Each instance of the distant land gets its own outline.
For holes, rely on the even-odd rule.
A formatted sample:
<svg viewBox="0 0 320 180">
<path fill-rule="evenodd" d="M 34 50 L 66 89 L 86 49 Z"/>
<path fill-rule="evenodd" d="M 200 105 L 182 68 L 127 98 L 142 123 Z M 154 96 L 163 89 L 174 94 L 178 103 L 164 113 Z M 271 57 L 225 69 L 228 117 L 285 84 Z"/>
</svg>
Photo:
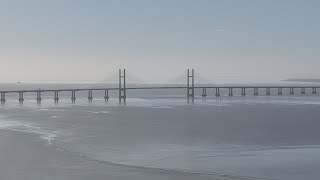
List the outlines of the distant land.
<svg viewBox="0 0 320 180">
<path fill-rule="evenodd" d="M 320 79 L 306 79 L 300 78 L 302 79 L 298 78 L 294 78 L 290 79 L 286 79 L 281 81 L 295 82 L 320 82 Z"/>
</svg>

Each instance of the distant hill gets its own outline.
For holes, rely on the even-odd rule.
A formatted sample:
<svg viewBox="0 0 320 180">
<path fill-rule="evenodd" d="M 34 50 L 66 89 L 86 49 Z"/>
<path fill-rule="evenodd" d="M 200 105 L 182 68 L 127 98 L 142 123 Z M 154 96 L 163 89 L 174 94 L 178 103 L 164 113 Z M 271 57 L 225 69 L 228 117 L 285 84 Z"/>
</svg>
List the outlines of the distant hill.
<svg viewBox="0 0 320 180">
<path fill-rule="evenodd" d="M 286 79 L 281 81 L 295 82 L 319 82 L 320 84 L 320 79 L 301 79 L 295 78 L 297 79 Z"/>
</svg>

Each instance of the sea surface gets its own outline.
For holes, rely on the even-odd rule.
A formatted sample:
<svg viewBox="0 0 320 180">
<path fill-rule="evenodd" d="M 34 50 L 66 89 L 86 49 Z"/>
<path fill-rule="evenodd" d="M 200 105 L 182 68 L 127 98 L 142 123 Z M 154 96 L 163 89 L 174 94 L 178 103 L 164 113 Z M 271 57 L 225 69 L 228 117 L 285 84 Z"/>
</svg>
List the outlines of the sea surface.
<svg viewBox="0 0 320 180">
<path fill-rule="evenodd" d="M 277 90 L 272 91 L 273 96 L 265 96 L 265 89 L 260 89 L 260 96 L 252 96 L 253 92 L 248 89 L 246 97 L 241 97 L 238 91 L 234 91 L 235 97 L 226 96 L 227 92 L 222 91 L 222 97 L 216 98 L 213 90 L 208 90 L 208 97 L 204 99 L 201 95 L 201 90 L 197 91 L 194 103 L 188 103 L 185 97 L 185 90 L 166 90 L 128 91 L 128 96 L 126 104 L 119 104 L 116 92 L 110 92 L 110 101 L 104 102 L 104 92 L 93 92 L 94 98 L 92 102 L 88 101 L 87 92 L 77 93 L 76 104 L 71 102 L 71 93 L 60 93 L 60 101 L 56 105 L 53 100 L 53 93 L 42 93 L 42 103 L 37 105 L 35 93 L 26 93 L 24 104 L 20 106 L 17 94 L 8 94 L 6 103 L 1 105 L 0 112 L 0 129 L 36 134 L 41 137 L 46 144 L 98 162 L 143 168 L 152 168 L 168 170 L 221 176 L 237 179 L 241 178 L 246 179 L 312 180 L 320 178 L 320 95 L 312 95 L 311 90 L 307 90 L 307 95 L 301 95 L 300 89 L 296 89 L 295 95 L 289 95 L 289 90 L 285 90 L 283 96 L 277 96 Z M 108 87 L 113 85 L 93 84 L 0 84 L 0 90 L 45 89 L 103 87 Z"/>
</svg>

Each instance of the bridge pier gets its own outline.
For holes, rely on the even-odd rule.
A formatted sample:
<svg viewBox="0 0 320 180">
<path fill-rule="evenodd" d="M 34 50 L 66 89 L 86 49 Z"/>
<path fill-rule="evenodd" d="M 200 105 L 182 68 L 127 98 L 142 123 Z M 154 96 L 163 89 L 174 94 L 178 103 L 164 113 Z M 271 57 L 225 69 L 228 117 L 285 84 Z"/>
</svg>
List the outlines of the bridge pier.
<svg viewBox="0 0 320 180">
<path fill-rule="evenodd" d="M 202 96 L 203 98 L 207 97 L 207 90 L 208 89 L 204 88 L 202 90 Z"/>
<path fill-rule="evenodd" d="M 317 88 L 312 88 L 312 94 L 317 94 Z"/>
<path fill-rule="evenodd" d="M 3 92 L 1 92 L 1 93 L 0 97 L 1 95 L 0 99 L 1 103 L 5 103 L 6 100 L 5 95 L 7 95 Z"/>
<path fill-rule="evenodd" d="M 23 92 L 19 92 L 19 99 L 18 99 L 20 104 L 22 104 L 24 101 L 24 96 Z"/>
<path fill-rule="evenodd" d="M 258 88 L 254 88 L 254 96 L 258 96 Z"/>
<path fill-rule="evenodd" d="M 90 102 L 94 99 L 93 98 L 92 90 L 89 90 L 88 93 L 88 99 Z M 75 97 L 75 94 L 74 95 Z"/>
<path fill-rule="evenodd" d="M 220 88 L 216 88 L 216 92 L 215 95 L 216 97 L 220 97 Z"/>
<path fill-rule="evenodd" d="M 246 88 L 241 88 L 242 90 L 241 94 L 242 96 L 246 96 Z"/>
<path fill-rule="evenodd" d="M 233 88 L 228 88 L 229 90 L 228 96 L 233 96 Z"/>
<path fill-rule="evenodd" d="M 271 91 L 270 88 L 266 88 L 266 95 L 269 96 L 271 95 Z"/>
<path fill-rule="evenodd" d="M 109 94 L 108 96 L 109 92 L 107 88 L 105 91 L 105 96 L 104 97 L 105 101 L 108 101 L 109 99 Z"/>
<path fill-rule="evenodd" d="M 290 88 L 290 95 L 293 95 L 294 93 L 294 88 Z"/>
<path fill-rule="evenodd" d="M 71 99 L 74 104 L 76 100 L 76 91 L 72 91 Z M 88 99 L 91 100 L 93 99 L 92 95 L 92 91 L 90 96 L 90 91 L 89 94 Z"/>
<path fill-rule="evenodd" d="M 59 100 L 59 91 L 54 91 L 54 101 L 57 103 Z"/>
<path fill-rule="evenodd" d="M 282 95 L 283 93 L 283 92 L 282 88 L 278 88 L 278 95 Z"/>
<path fill-rule="evenodd" d="M 301 88 L 301 94 L 305 94 L 305 88 Z"/>
<path fill-rule="evenodd" d="M 42 98 L 41 97 L 41 91 L 37 91 L 37 98 L 36 99 L 38 103 L 41 102 Z"/>
</svg>

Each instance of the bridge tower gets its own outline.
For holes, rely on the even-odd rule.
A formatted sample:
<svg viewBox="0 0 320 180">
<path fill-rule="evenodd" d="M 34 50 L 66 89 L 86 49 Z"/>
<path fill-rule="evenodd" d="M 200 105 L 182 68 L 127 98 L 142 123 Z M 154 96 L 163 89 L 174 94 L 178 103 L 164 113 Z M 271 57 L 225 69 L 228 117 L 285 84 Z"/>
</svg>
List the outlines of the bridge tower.
<svg viewBox="0 0 320 180">
<path fill-rule="evenodd" d="M 192 101 L 194 101 L 194 69 L 191 70 L 191 73 L 189 68 L 188 70 L 187 68 L 187 96 L 188 102 L 191 97 Z"/>
<path fill-rule="evenodd" d="M 126 101 L 126 71 L 125 69 L 121 70 L 123 69 L 119 69 L 119 100 L 120 104 L 123 99 L 124 104 Z"/>
</svg>

